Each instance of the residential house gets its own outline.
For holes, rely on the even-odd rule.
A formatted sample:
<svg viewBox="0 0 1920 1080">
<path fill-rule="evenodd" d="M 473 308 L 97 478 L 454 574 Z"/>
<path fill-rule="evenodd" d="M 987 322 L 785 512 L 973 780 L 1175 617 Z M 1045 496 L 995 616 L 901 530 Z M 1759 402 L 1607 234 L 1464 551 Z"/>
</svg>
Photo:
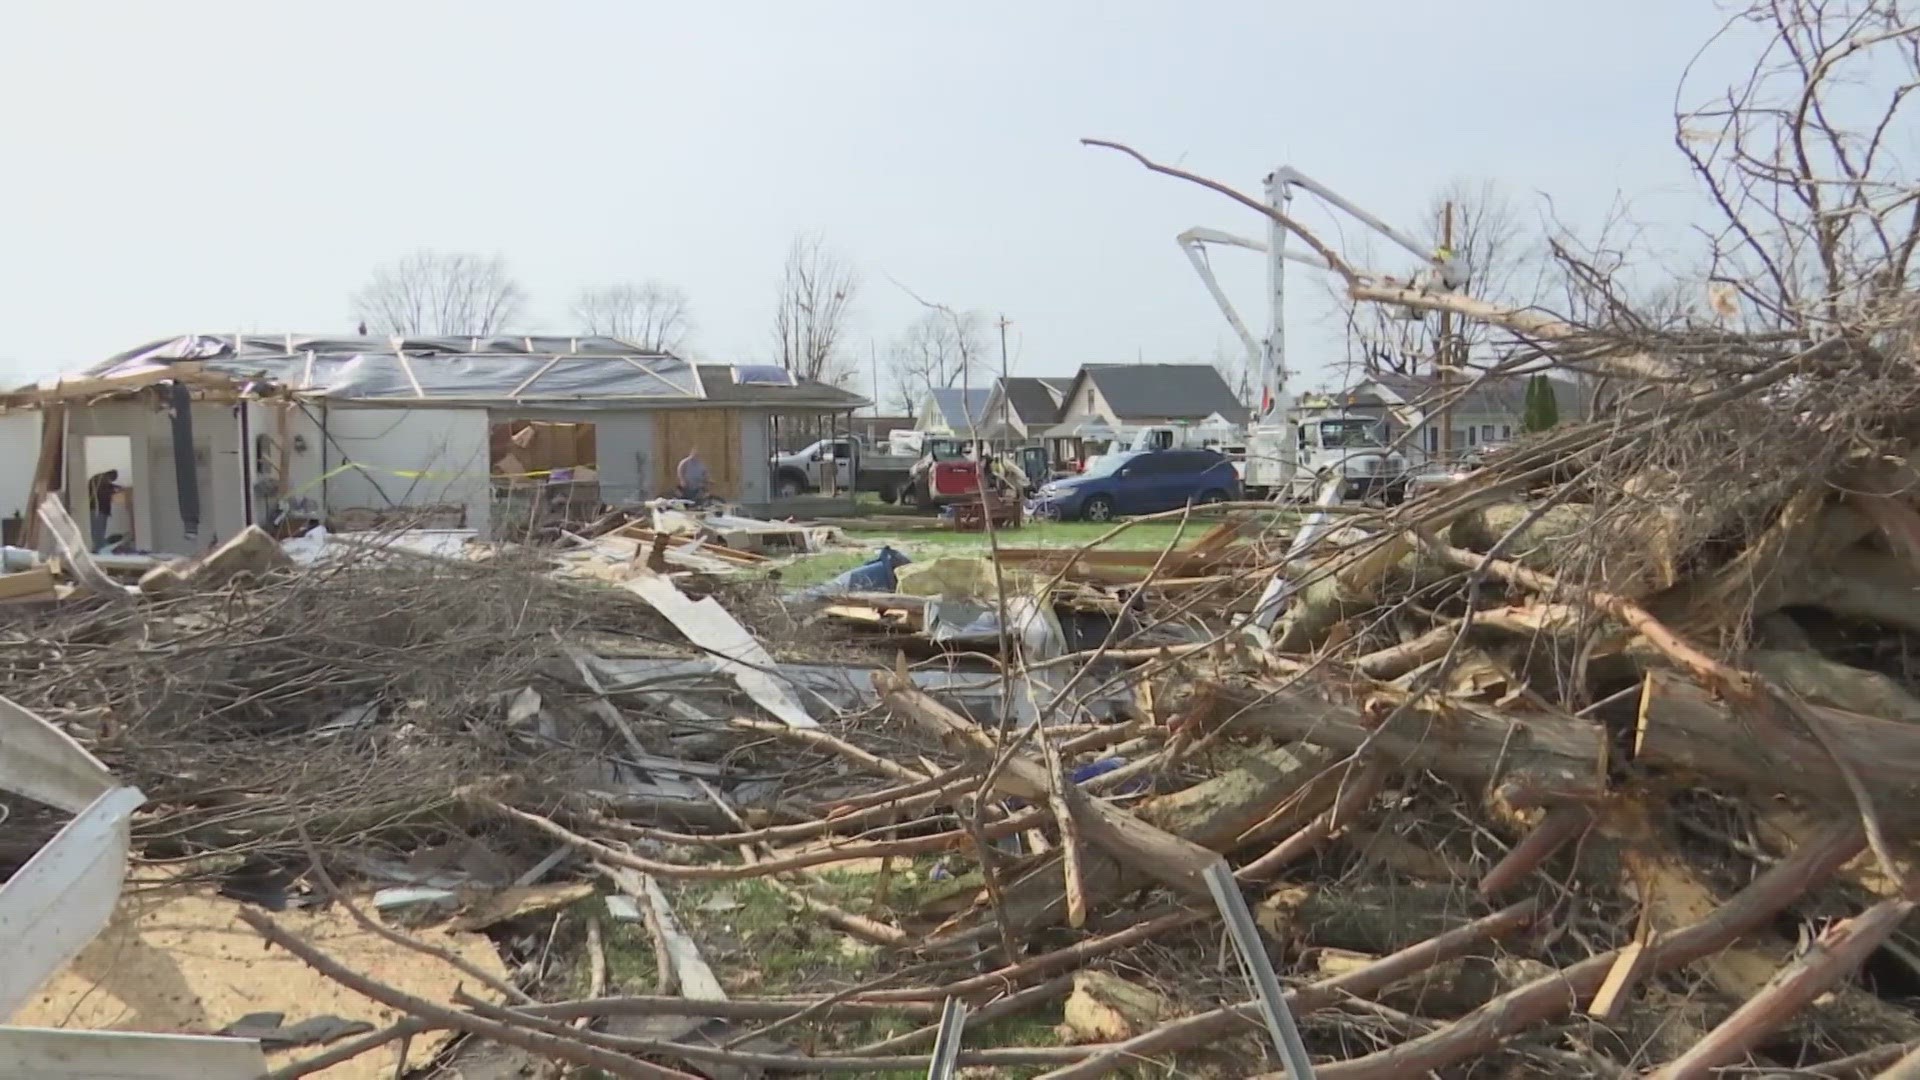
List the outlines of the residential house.
<svg viewBox="0 0 1920 1080">
<path fill-rule="evenodd" d="M 988 422 L 987 404 L 992 391 L 990 387 L 963 388 L 945 387 L 931 390 L 915 426 L 916 430 L 935 435 L 966 437 L 975 437 L 976 432 L 984 432 Z"/>
<path fill-rule="evenodd" d="M 1444 393 L 1436 377 L 1376 372 L 1336 394 L 1318 397 L 1321 406 L 1339 407 L 1350 413 L 1377 415 L 1386 422 L 1386 435 L 1417 458 L 1438 455 L 1441 443 L 1437 414 L 1441 400 L 1452 398 L 1448 412 L 1453 451 L 1457 456 L 1479 446 L 1509 441 L 1522 431 L 1527 379 L 1519 376 L 1487 378 L 1471 384 L 1461 379 Z M 1563 420 L 1586 418 L 1592 407 L 1592 392 L 1585 382 L 1556 375 L 1552 378 L 1559 415 Z M 1313 407 L 1315 396 L 1303 396 L 1295 408 L 1303 410 Z M 1410 430 L 1413 437 L 1401 441 Z"/>
<path fill-rule="evenodd" d="M 1072 382 L 1072 378 L 1008 377 L 996 381 L 985 406 L 986 437 L 1016 443 L 1039 437 L 1040 432 L 1054 425 L 1058 418 L 1061 405 Z"/>
<path fill-rule="evenodd" d="M 857 395 L 768 366 L 699 365 L 610 338 L 404 338 L 195 335 L 143 345 L 79 373 L 0 395 L 0 413 L 35 412 L 60 427 L 53 455 L 34 470 L 84 520 L 85 480 L 111 461 L 134 493 L 121 532 L 142 550 L 195 555 L 251 525 L 303 517 L 336 523 L 404 519 L 430 509 L 433 520 L 487 535 L 496 500 L 536 488 L 589 484 L 593 502 L 630 503 L 673 490 L 675 463 L 694 447 L 707 460 L 715 493 L 748 504 L 771 500 L 770 454 L 776 416 L 846 415 L 868 403 Z"/>
<path fill-rule="evenodd" d="M 1226 428 L 1245 425 L 1250 411 L 1239 401 L 1217 369 L 1205 364 L 1092 364 L 1083 366 L 1065 391 L 1057 422 L 1043 433 L 1055 461 L 1079 461 L 1092 443 L 1105 443 L 1140 427 L 1166 425 L 1202 426 Z"/>
</svg>

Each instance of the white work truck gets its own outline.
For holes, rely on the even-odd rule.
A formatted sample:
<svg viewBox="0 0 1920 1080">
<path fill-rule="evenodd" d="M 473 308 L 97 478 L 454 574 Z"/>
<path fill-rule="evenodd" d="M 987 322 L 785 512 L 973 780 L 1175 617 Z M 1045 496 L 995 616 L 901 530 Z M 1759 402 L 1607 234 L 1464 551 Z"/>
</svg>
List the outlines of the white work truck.
<svg viewBox="0 0 1920 1080">
<path fill-rule="evenodd" d="M 1374 417 L 1333 412 L 1307 412 L 1284 424 L 1260 426 L 1249 432 L 1242 483 L 1250 497 L 1302 501 L 1313 498 L 1323 482 L 1337 476 L 1345 478 L 1340 497 L 1344 500 L 1380 499 L 1394 503 L 1404 496 L 1409 472 L 1406 456 L 1386 445 L 1381 435 L 1383 425 Z"/>
</svg>

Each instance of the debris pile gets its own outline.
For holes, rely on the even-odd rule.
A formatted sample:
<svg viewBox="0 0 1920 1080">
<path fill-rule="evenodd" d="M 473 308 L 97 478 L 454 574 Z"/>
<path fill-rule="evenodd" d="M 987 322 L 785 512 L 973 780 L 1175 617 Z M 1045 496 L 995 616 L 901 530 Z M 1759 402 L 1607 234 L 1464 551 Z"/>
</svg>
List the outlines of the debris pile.
<svg viewBox="0 0 1920 1080">
<path fill-rule="evenodd" d="M 1609 384 L 1591 416 L 1566 418 L 1397 508 L 1223 504 L 1158 516 L 1183 524 L 1165 551 L 1114 551 L 1133 521 L 1076 550 L 1003 547 L 988 513 L 978 554 L 881 555 L 830 587 L 782 592 L 754 561 L 791 530 L 743 520 L 614 522 L 476 556 L 435 542 L 234 548 L 130 587 L 69 551 L 73 592 L 12 610 L 0 630 L 6 696 L 68 734 L 146 801 L 130 820 L 136 868 L 114 930 L 153 965 L 245 929 L 340 992 L 239 1001 L 184 985 L 199 1010 L 75 1009 L 75 997 L 109 985 L 114 952 L 85 955 L 42 991 L 33 1018 L 259 1038 L 281 1076 L 376 1075 L 498 1051 L 620 1078 L 871 1072 L 1089 1077 L 1120 1073 L 1384 1080 L 1408 1076 L 1912 1075 L 1920 1066 L 1920 949 L 1913 940 L 1920 777 L 1920 323 L 1910 267 L 1920 210 L 1910 179 L 1867 184 L 1843 214 L 1821 208 L 1852 147 L 1808 101 L 1841 60 L 1914 31 L 1860 38 L 1827 7 L 1782 3 L 1767 18 L 1803 64 L 1764 69 L 1723 142 L 1743 151 L 1694 161 L 1729 213 L 1785 215 L 1731 229 L 1752 323 L 1654 316 L 1629 304 L 1603 267 L 1560 247 L 1581 317 L 1558 319 L 1360 270 L 1273 207 L 1268 214 L 1319 253 L 1353 298 L 1489 325 L 1498 355 L 1454 385 L 1560 367 Z M 19 880 L 70 813 L 11 798 L 5 858 Z M 1842 164 L 1780 166 L 1781 124 L 1809 125 Z M 138 913 L 182 894 L 217 907 L 170 928 Z M 1162 174 L 1219 185 L 1106 142 Z"/>
</svg>

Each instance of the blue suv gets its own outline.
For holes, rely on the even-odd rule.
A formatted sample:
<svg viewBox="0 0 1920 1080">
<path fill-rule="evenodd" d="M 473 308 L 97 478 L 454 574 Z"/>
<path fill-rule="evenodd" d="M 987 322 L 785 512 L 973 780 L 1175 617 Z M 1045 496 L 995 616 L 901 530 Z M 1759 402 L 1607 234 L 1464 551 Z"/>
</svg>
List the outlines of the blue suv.
<svg viewBox="0 0 1920 1080">
<path fill-rule="evenodd" d="M 1028 502 L 1029 516 L 1102 522 L 1123 514 L 1143 514 L 1176 509 L 1192 503 L 1217 503 L 1240 498 L 1240 480 L 1230 460 L 1213 450 L 1159 450 L 1116 453 L 1102 456 L 1083 475 L 1051 481 L 1040 488 Z"/>
</svg>

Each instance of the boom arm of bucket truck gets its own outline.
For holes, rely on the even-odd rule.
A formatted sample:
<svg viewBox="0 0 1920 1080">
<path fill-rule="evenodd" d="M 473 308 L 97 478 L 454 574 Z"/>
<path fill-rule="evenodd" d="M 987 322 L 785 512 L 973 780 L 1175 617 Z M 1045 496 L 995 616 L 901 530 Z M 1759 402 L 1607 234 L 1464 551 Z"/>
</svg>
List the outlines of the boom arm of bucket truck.
<svg viewBox="0 0 1920 1080">
<path fill-rule="evenodd" d="M 1260 373 L 1260 401 L 1248 433 L 1245 484 L 1249 489 L 1286 497 L 1296 492 L 1300 480 L 1309 485 L 1320 480 L 1314 510 L 1302 525 L 1289 552 L 1289 561 L 1303 553 L 1332 524 L 1328 511 L 1340 503 L 1346 483 L 1344 467 L 1324 477 L 1296 476 L 1296 465 L 1301 463 L 1288 413 L 1284 343 L 1284 266 L 1290 260 L 1328 271 L 1326 261 L 1311 255 L 1285 250 L 1286 228 L 1270 217 L 1266 243 L 1206 228 L 1189 229 L 1177 239 L 1210 293 L 1242 341 Z M 1465 283 L 1467 269 L 1448 251 L 1429 252 L 1422 244 L 1295 169 L 1281 166 L 1266 178 L 1267 205 L 1284 217 L 1294 188 L 1302 188 L 1348 214 L 1421 259 L 1429 268 L 1417 285 L 1451 291 Z M 1265 342 L 1255 340 L 1219 286 L 1204 250 L 1209 243 L 1260 251 L 1267 256 L 1269 333 Z M 1262 635 L 1284 610 L 1293 592 L 1288 570 L 1284 564 L 1267 586 L 1248 622 L 1251 630 Z"/>
<path fill-rule="evenodd" d="M 1290 261 L 1327 271 L 1330 265 L 1317 255 L 1285 249 L 1285 227 L 1270 219 L 1268 240 L 1252 239 L 1201 226 L 1178 234 L 1178 243 L 1247 351 L 1249 362 L 1259 373 L 1259 402 L 1248 435 L 1247 487 L 1286 496 L 1309 477 L 1295 477 L 1296 454 L 1289 410 L 1284 344 L 1284 263 Z M 1282 166 L 1266 178 L 1267 204 L 1284 215 L 1295 188 L 1300 188 L 1326 201 L 1420 258 L 1428 266 L 1418 285 L 1450 291 L 1465 282 L 1467 268 L 1448 251 L 1431 251 L 1414 238 L 1392 226 L 1297 169 Z M 1219 285 L 1205 250 L 1208 244 L 1243 248 L 1268 255 L 1269 334 L 1264 342 L 1255 338 Z"/>
</svg>

